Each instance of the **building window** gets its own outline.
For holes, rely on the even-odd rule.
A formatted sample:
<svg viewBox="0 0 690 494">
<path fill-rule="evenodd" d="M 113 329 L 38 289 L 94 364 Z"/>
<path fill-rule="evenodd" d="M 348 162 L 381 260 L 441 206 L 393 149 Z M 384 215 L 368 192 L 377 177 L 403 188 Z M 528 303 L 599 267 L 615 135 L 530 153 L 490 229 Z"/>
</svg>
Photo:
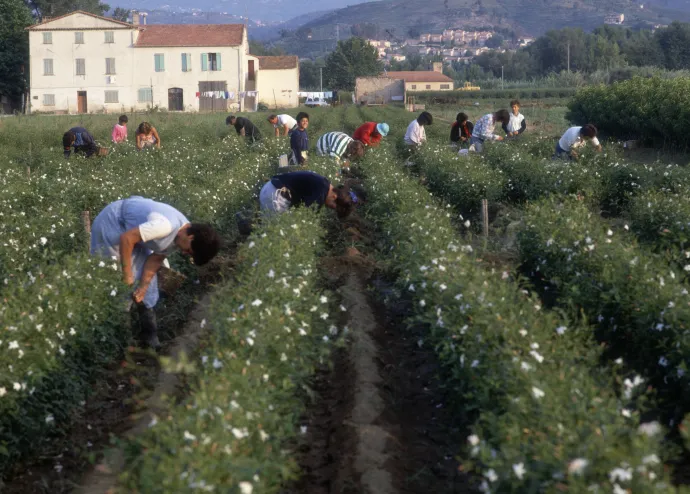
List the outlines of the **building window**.
<svg viewBox="0 0 690 494">
<path fill-rule="evenodd" d="M 202 71 L 221 71 L 221 53 L 201 53 L 201 61 Z"/>
<path fill-rule="evenodd" d="M 417 89 L 417 86 L 415 85 L 411 85 L 411 89 Z"/>
<path fill-rule="evenodd" d="M 44 59 L 44 75 L 49 76 L 50 74 L 50 76 L 54 75 L 53 68 L 53 59 Z"/>
<path fill-rule="evenodd" d="M 43 105 L 46 106 L 55 106 L 55 95 L 53 94 L 44 94 L 43 97 Z"/>
<path fill-rule="evenodd" d="M 192 70 L 191 63 L 191 54 L 189 53 L 182 53 L 181 56 L 182 72 L 189 72 Z"/>
<path fill-rule="evenodd" d="M 431 85 L 426 85 L 426 89 L 429 90 L 431 89 Z"/>
<path fill-rule="evenodd" d="M 116 73 L 115 62 L 115 58 L 106 58 L 106 74 L 109 75 L 115 75 Z"/>
<path fill-rule="evenodd" d="M 84 33 L 82 32 L 75 32 L 75 44 L 84 44 Z"/>
<path fill-rule="evenodd" d="M 440 89 L 450 89 L 450 85 L 448 84 L 441 84 L 440 87 Z"/>
<path fill-rule="evenodd" d="M 77 59 L 75 60 L 76 64 L 76 75 L 79 75 L 84 76 L 85 74 L 85 59 Z"/>
<path fill-rule="evenodd" d="M 118 103 L 119 101 L 118 95 L 118 91 L 107 90 L 106 92 L 105 90 L 105 103 Z"/>
<path fill-rule="evenodd" d="M 140 88 L 138 91 L 138 102 L 141 103 L 152 103 L 152 88 L 148 87 L 149 88 Z"/>
<path fill-rule="evenodd" d="M 155 67 L 155 71 L 158 72 L 164 72 L 165 70 L 165 65 L 164 54 L 156 54 L 154 55 Z"/>
<path fill-rule="evenodd" d="M 42 33 L 43 37 L 43 44 L 52 44 L 52 32 L 44 32 Z"/>
<path fill-rule="evenodd" d="M 114 43 L 114 32 L 112 31 L 107 31 L 103 34 L 105 35 L 105 43 Z"/>
</svg>

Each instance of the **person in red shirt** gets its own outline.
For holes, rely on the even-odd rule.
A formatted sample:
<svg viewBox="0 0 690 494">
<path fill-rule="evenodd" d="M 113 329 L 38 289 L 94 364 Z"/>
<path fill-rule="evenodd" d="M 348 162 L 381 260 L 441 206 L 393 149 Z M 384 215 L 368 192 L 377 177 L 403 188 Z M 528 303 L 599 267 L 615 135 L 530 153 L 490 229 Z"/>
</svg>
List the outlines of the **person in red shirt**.
<svg viewBox="0 0 690 494">
<path fill-rule="evenodd" d="M 389 131 L 389 125 L 385 123 L 367 122 L 358 128 L 353 135 L 353 139 L 361 142 L 366 146 L 377 146 L 383 137 L 387 135 Z"/>
</svg>

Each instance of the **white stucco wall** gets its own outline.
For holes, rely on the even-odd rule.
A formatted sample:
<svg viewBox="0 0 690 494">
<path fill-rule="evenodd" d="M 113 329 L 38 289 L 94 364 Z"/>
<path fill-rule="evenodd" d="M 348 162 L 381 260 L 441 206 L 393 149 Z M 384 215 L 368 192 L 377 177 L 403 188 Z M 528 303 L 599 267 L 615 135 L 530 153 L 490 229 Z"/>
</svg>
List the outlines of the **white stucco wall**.
<svg viewBox="0 0 690 494">
<path fill-rule="evenodd" d="M 87 91 L 87 112 L 118 113 L 135 110 L 144 110 L 151 106 L 151 102 L 138 102 L 138 92 L 140 88 L 152 88 L 153 106 L 168 110 L 168 88 L 183 88 L 183 103 L 185 111 L 199 111 L 199 100 L 196 96 L 200 81 L 226 81 L 228 91 L 235 92 L 235 100 L 229 103 L 238 104 L 239 93 L 245 90 L 246 80 L 248 44 L 245 31 L 243 45 L 236 47 L 182 47 L 142 48 L 133 47 L 139 30 L 82 14 L 75 14 L 48 23 L 29 31 L 30 51 L 30 112 L 59 112 L 78 113 L 77 91 Z M 221 53 L 221 71 L 201 71 L 201 53 Z M 115 58 L 115 69 L 114 81 L 106 73 L 106 58 Z M 165 71 L 155 72 L 155 54 L 164 54 Z M 182 72 L 182 53 L 191 53 L 191 71 Z M 118 91 L 118 103 L 105 103 L 105 91 Z M 53 75 L 44 75 L 44 59 L 53 59 Z M 80 58 L 85 60 L 85 75 L 76 75 L 76 61 Z M 44 106 L 44 97 L 47 93 L 55 96 L 55 106 Z M 43 32 L 52 32 L 52 44 L 43 44 Z M 84 44 L 75 44 L 75 34 L 78 30 L 83 32 Z M 105 31 L 114 32 L 114 43 L 105 43 Z"/>
<path fill-rule="evenodd" d="M 259 94 L 259 102 L 264 104 L 271 108 L 293 108 L 299 105 L 298 93 L 299 89 L 299 72 L 298 68 L 283 70 L 265 70 L 259 69 L 257 82 Z"/>
</svg>

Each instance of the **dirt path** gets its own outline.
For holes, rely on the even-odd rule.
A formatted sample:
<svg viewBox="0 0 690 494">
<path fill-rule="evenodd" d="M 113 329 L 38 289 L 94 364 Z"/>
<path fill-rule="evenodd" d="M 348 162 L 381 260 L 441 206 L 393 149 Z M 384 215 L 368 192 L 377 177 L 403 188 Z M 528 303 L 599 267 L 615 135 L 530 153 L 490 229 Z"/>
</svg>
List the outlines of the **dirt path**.
<svg viewBox="0 0 690 494">
<path fill-rule="evenodd" d="M 347 310 L 341 323 L 349 332 L 348 345 L 336 353 L 332 369 L 319 376 L 315 388 L 318 399 L 304 422 L 308 431 L 299 449 L 303 478 L 284 492 L 292 494 L 337 494 L 458 493 L 473 492 L 455 457 L 461 450 L 461 431 L 455 426 L 453 412 L 445 406 L 437 375 L 440 369 L 432 349 L 420 345 L 421 334 L 410 332 L 401 324 L 401 317 L 410 313 L 406 302 L 399 303 L 392 312 L 387 310 L 372 293 L 370 283 L 376 269 L 373 259 L 350 246 L 342 256 L 322 259 L 322 267 L 330 288 L 336 289 L 342 304 Z M 364 251 L 373 250 L 372 232 L 360 221 L 342 226 L 345 243 L 365 242 Z M 390 291 L 385 283 L 374 279 L 375 293 Z"/>
</svg>

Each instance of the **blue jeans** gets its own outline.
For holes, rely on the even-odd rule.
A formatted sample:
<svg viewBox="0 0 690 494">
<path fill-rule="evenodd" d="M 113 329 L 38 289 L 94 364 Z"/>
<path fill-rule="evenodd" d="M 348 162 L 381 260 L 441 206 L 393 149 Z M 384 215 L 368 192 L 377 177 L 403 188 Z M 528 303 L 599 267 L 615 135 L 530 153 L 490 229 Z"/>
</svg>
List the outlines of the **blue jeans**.
<svg viewBox="0 0 690 494">
<path fill-rule="evenodd" d="M 573 159 L 569 152 L 561 148 L 559 143 L 557 143 L 555 149 L 553 157 L 555 159 L 560 159 L 566 157 L 570 160 L 572 160 Z"/>
</svg>

